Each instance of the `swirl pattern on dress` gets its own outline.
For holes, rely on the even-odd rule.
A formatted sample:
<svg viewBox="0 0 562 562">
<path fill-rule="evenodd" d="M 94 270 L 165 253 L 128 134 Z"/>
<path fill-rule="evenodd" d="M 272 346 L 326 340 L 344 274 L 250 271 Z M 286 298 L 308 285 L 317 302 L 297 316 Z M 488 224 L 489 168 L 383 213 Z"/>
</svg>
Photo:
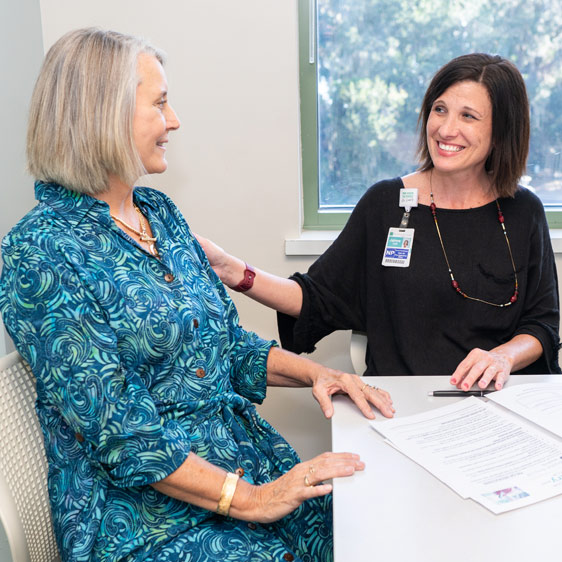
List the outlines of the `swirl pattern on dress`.
<svg viewBox="0 0 562 562">
<path fill-rule="evenodd" d="M 261 402 L 265 396 L 267 355 L 274 342 L 264 340 L 240 327 L 236 309 L 177 208 L 164 194 L 148 188 L 135 188 L 134 201 L 147 217 L 157 240 L 161 261 L 147 253 L 112 221 L 106 203 L 56 185 L 38 182 L 35 188 L 39 202 L 3 240 L 4 267 L 0 285 L 0 309 L 8 331 L 37 378 L 37 410 L 43 431 L 49 466 L 49 490 L 56 534 L 63 560 L 71 562 L 134 560 L 204 561 L 281 560 L 288 551 L 298 560 L 331 560 L 330 497 L 310 501 L 274 525 L 253 525 L 220 516 L 157 492 L 150 485 L 177 469 L 191 451 L 228 471 L 244 468 L 244 479 L 255 484 L 270 482 L 300 461 L 295 452 L 273 428 L 258 415 L 252 402 Z"/>
</svg>

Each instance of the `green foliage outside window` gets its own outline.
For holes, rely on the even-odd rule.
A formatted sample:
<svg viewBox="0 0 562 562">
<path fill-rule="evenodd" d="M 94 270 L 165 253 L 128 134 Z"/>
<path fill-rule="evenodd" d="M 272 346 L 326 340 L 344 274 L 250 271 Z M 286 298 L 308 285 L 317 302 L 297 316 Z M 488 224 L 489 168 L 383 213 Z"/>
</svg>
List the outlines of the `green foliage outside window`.
<svg viewBox="0 0 562 562">
<path fill-rule="evenodd" d="M 535 189 L 545 204 L 562 204 L 562 169 L 560 163 L 562 144 L 562 8 L 559 1 L 549 0 L 316 0 L 316 66 L 304 60 L 300 65 L 312 66 L 314 88 L 304 89 L 303 96 L 315 97 L 316 107 L 303 104 L 302 110 L 317 111 L 315 119 L 303 116 L 303 133 L 310 135 L 313 126 L 315 149 L 304 147 L 304 158 L 317 158 L 317 162 L 305 164 L 304 169 L 313 172 L 305 180 L 305 189 L 319 189 L 315 202 L 319 210 L 349 210 L 371 184 L 380 179 L 402 175 L 415 170 L 416 125 L 420 104 L 429 81 L 438 68 L 453 57 L 470 52 L 487 52 L 508 58 L 516 64 L 525 79 L 531 104 L 531 151 L 528 163 L 528 173 L 521 182 Z M 308 0 L 301 0 L 301 19 L 308 16 Z"/>
</svg>

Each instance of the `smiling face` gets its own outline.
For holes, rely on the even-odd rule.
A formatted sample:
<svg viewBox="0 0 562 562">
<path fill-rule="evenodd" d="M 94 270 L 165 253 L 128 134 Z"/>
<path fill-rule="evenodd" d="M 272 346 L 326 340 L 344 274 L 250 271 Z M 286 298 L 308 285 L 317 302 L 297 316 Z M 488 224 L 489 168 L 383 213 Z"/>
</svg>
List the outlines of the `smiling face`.
<svg viewBox="0 0 562 562">
<path fill-rule="evenodd" d="M 133 121 L 133 132 L 134 142 L 144 167 L 147 173 L 163 173 L 168 166 L 165 156 L 168 131 L 177 129 L 180 124 L 174 111 L 168 103 L 167 98 L 167 83 L 164 69 L 156 57 L 146 54 L 140 54 L 138 61 L 138 72 L 140 81 L 137 87 L 135 111 Z"/>
<path fill-rule="evenodd" d="M 426 128 L 428 149 L 436 172 L 451 173 L 465 171 L 482 172 L 492 147 L 492 106 L 487 90 L 482 84 L 472 81 L 462 81 L 451 86 L 433 102 Z"/>
</svg>

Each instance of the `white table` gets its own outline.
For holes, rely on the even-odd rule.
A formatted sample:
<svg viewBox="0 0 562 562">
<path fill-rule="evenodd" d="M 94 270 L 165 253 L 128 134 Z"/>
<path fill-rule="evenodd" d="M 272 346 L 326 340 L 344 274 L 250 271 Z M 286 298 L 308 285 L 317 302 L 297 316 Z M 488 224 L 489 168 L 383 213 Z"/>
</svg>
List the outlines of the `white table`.
<svg viewBox="0 0 562 562">
<path fill-rule="evenodd" d="M 435 477 L 386 443 L 346 396 L 335 396 L 335 412 L 332 423 L 332 450 L 357 452 L 366 463 L 366 469 L 350 478 L 335 479 L 334 484 L 334 514 L 335 562 L 562 562 L 562 495 L 513 511 L 496 515 L 471 500 L 463 499 Z M 410 415 L 455 402 L 459 398 L 440 398 L 427 396 L 428 391 L 449 388 L 448 377 L 370 377 L 365 381 L 390 391 L 398 416 Z M 560 381 L 561 375 L 519 376 L 511 376 L 509 385 L 527 382 Z"/>
</svg>

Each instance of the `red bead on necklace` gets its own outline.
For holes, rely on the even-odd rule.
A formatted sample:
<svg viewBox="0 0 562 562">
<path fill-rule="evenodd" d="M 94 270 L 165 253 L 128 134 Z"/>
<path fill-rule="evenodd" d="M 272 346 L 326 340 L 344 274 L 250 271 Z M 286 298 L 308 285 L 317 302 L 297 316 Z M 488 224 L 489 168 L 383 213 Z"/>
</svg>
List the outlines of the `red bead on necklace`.
<svg viewBox="0 0 562 562">
<path fill-rule="evenodd" d="M 455 280 L 445 249 L 438 223 L 436 210 L 437 208 L 435 204 L 432 189 L 430 189 L 430 196 L 431 202 L 430 207 L 443 253 L 451 280 L 451 284 L 454 290 L 460 295 L 467 299 L 479 302 L 496 307 L 506 307 L 515 303 L 518 298 L 518 280 L 510 243 L 505 226 L 505 220 L 498 201 L 496 198 L 496 203 L 498 215 L 498 220 L 501 226 L 507 246 L 513 270 L 514 280 L 514 292 L 509 301 L 509 302 L 501 304 L 491 302 L 475 297 L 471 297 L 461 290 L 458 281 Z"/>
</svg>

